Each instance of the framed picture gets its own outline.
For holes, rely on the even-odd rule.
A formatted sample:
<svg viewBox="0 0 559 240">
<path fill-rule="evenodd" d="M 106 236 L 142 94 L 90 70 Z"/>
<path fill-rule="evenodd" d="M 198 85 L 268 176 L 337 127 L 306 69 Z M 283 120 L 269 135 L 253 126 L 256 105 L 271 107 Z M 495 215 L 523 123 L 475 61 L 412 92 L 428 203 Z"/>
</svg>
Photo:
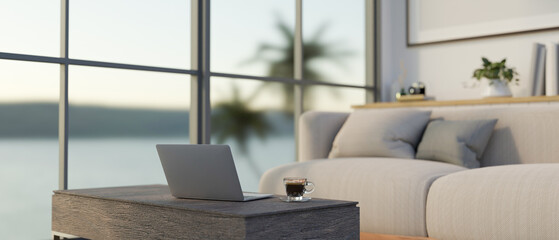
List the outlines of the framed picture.
<svg viewBox="0 0 559 240">
<path fill-rule="evenodd" d="M 559 28 L 559 1 L 553 0 L 462 0 L 455 1 L 440 0 L 407 0 L 407 40 L 409 46 L 469 39 L 545 30 Z"/>
</svg>

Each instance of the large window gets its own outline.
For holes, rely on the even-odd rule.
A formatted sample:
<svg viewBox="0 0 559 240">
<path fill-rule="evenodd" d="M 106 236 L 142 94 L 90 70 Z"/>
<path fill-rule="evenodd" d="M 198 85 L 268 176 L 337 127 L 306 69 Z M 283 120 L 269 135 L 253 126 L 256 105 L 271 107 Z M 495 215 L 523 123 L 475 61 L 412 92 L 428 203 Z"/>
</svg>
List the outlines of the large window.
<svg viewBox="0 0 559 240">
<path fill-rule="evenodd" d="M 269 168 L 296 161 L 296 120 L 305 110 L 350 111 L 352 105 L 363 104 L 375 89 L 369 69 L 374 68 L 370 52 L 373 39 L 366 41 L 365 34 L 372 26 L 365 21 L 373 9 L 366 9 L 374 0 L 329 1 L 311 0 L 212 0 L 209 8 L 202 7 L 210 0 L 21 0 L 0 3 L 0 103 L 0 188 L 4 207 L 0 207 L 0 231 L 6 239 L 49 239 L 52 190 L 60 188 L 83 188 L 166 183 L 155 148 L 157 143 L 227 144 L 231 146 L 242 187 L 246 191 L 257 191 L 260 176 Z"/>
</svg>

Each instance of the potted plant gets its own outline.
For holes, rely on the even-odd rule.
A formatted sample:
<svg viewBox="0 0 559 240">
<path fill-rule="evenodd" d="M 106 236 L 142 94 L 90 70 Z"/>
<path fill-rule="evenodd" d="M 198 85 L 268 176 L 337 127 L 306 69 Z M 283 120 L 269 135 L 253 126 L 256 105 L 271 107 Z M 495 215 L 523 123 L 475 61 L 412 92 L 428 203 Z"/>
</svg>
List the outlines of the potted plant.
<svg viewBox="0 0 559 240">
<path fill-rule="evenodd" d="M 483 62 L 482 67 L 474 70 L 473 77 L 480 81 L 483 78 L 487 78 L 489 81 L 489 85 L 483 95 L 486 97 L 508 97 L 513 96 L 511 92 L 508 85 L 513 82 L 518 85 L 519 78 L 515 78 L 518 74 L 514 68 L 508 68 L 506 65 L 506 58 L 498 62 L 491 62 L 486 57 L 481 57 Z"/>
</svg>

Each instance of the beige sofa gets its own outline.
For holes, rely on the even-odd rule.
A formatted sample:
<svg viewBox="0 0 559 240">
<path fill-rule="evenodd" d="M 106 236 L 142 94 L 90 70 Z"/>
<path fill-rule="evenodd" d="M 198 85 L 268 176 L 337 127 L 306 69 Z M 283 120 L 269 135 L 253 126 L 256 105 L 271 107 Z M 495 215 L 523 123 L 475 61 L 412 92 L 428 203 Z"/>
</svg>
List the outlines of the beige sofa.
<svg viewBox="0 0 559 240">
<path fill-rule="evenodd" d="M 426 236 L 441 239 L 559 239 L 559 163 L 559 102 L 423 107 L 419 109 L 432 111 L 431 118 L 442 118 L 446 120 L 468 120 L 498 118 L 497 123 L 481 160 L 481 168 L 471 169 L 446 163 L 425 160 L 369 157 L 327 159 L 334 138 L 346 119 L 349 113 L 307 112 L 300 118 L 299 155 L 300 162 L 282 166 L 267 171 L 260 180 L 260 191 L 285 194 L 281 179 L 285 176 L 305 176 L 315 183 L 316 190 L 311 197 L 359 201 L 361 220 L 361 231 L 374 233 L 416 236 Z M 361 111 L 375 111 L 380 114 L 391 109 L 369 109 Z"/>
</svg>

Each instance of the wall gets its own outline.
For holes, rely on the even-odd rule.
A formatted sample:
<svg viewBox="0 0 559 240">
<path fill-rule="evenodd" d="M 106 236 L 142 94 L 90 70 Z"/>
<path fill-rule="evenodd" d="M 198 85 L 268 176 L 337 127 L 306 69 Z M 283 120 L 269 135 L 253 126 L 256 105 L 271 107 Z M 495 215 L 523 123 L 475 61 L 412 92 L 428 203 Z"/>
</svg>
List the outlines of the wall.
<svg viewBox="0 0 559 240">
<path fill-rule="evenodd" d="M 470 40 L 459 41 L 421 46 L 407 47 L 406 40 L 406 0 L 381 0 L 381 31 L 380 35 L 381 45 L 381 71 L 382 101 L 391 101 L 398 88 L 397 80 L 401 71 L 400 64 L 402 60 L 407 71 L 407 76 L 404 81 L 404 85 L 408 86 L 418 80 L 426 84 L 427 95 L 433 96 L 438 100 L 479 99 L 488 81 L 484 80 L 476 87 L 464 87 L 464 84 L 471 85 L 478 82 L 471 78 L 474 69 L 481 66 L 481 57 L 485 56 L 494 62 L 506 57 L 508 65 L 515 67 L 519 75 L 520 82 L 519 86 L 512 86 L 511 90 L 514 96 L 529 96 L 531 89 L 530 74 L 532 50 L 534 42 L 548 43 L 553 42 L 559 42 L 559 30 L 546 31 Z"/>
</svg>

